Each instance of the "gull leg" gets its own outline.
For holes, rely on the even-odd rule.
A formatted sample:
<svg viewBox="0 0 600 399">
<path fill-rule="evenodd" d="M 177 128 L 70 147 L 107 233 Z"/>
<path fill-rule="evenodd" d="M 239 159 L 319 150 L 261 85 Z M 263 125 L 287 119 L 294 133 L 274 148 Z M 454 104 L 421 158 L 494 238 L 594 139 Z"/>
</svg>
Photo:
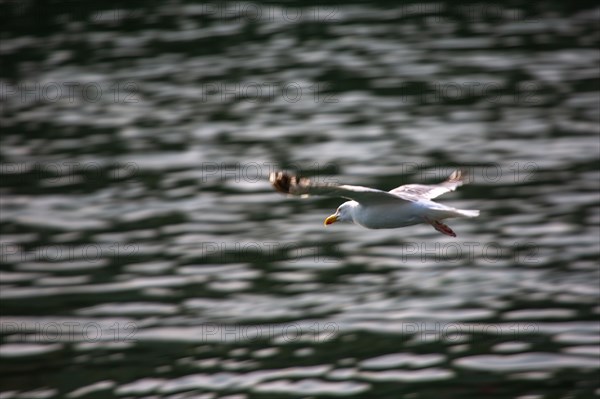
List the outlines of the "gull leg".
<svg viewBox="0 0 600 399">
<path fill-rule="evenodd" d="M 456 235 L 452 229 L 448 226 L 447 225 L 436 220 L 433 220 L 426 218 L 426 222 L 433 226 L 435 230 L 439 231 L 441 233 L 452 237 L 456 237 Z"/>
</svg>

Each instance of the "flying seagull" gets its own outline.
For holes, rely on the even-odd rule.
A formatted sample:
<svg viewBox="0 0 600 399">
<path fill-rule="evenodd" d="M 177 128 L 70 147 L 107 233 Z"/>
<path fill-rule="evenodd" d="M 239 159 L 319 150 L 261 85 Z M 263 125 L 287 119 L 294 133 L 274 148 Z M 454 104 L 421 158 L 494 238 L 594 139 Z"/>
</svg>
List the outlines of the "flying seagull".
<svg viewBox="0 0 600 399">
<path fill-rule="evenodd" d="M 480 214 L 478 210 L 463 210 L 449 207 L 430 200 L 443 194 L 453 191 L 463 184 L 462 174 L 460 170 L 456 170 L 444 182 L 432 185 L 410 184 L 400 186 L 388 192 L 371 188 L 359 186 L 312 182 L 311 179 L 290 175 L 282 171 L 272 172 L 269 179 L 275 189 L 281 193 L 302 196 L 317 195 L 339 197 L 350 199 L 338 207 L 335 213 L 325 219 L 324 224 L 329 225 L 336 222 L 351 222 L 370 229 L 398 228 L 423 223 L 429 224 L 440 233 L 456 238 L 454 231 L 440 220 L 449 218 L 464 217 L 476 217 Z"/>
</svg>

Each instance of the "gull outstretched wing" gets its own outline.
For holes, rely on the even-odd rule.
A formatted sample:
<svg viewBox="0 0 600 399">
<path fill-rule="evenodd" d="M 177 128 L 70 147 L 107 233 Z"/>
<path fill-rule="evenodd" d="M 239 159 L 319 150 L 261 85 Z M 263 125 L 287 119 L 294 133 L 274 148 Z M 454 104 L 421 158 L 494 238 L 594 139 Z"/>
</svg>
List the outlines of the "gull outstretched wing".
<svg viewBox="0 0 600 399">
<path fill-rule="evenodd" d="M 312 182 L 310 179 L 287 174 L 284 172 L 280 171 L 271 173 L 269 180 L 277 191 L 285 194 L 289 194 L 297 196 L 308 196 L 312 195 L 338 197 L 354 200 L 365 205 L 387 203 L 391 202 L 396 203 L 400 201 L 411 201 L 411 199 L 394 193 L 361 186 L 345 185 L 340 185 L 329 183 Z"/>
</svg>

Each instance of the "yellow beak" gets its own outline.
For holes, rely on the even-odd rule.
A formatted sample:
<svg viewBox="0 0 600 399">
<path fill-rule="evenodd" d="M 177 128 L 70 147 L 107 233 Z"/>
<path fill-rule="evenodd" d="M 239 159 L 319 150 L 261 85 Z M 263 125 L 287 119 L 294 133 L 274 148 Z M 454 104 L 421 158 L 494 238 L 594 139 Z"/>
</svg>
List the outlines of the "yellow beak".
<svg viewBox="0 0 600 399">
<path fill-rule="evenodd" d="M 324 224 L 326 226 L 334 223 L 338 220 L 338 216 L 334 214 L 330 216 L 325 219 Z"/>
</svg>

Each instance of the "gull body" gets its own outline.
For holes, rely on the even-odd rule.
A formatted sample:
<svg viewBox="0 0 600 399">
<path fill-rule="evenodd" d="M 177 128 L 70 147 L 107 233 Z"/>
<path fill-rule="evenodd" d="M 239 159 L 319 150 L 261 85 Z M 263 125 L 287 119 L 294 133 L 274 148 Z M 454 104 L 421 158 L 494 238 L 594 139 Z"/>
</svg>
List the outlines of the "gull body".
<svg viewBox="0 0 600 399">
<path fill-rule="evenodd" d="M 352 200 L 345 202 L 338 207 L 336 213 L 327 218 L 325 224 L 328 225 L 337 222 L 350 222 L 369 229 L 385 229 L 405 227 L 418 224 L 425 223 L 427 219 L 434 220 L 440 220 L 457 217 L 473 217 L 470 215 L 466 215 L 462 211 L 428 200 L 420 200 L 397 206 L 388 204 L 374 207 L 368 205 L 364 205 Z"/>
<path fill-rule="evenodd" d="M 423 223 L 429 224 L 443 234 L 455 237 L 456 235 L 449 226 L 445 225 L 441 220 L 460 217 L 475 217 L 479 215 L 479 210 L 463 210 L 450 207 L 430 200 L 440 195 L 454 190 L 463 184 L 462 173 L 458 170 L 451 174 L 447 180 L 439 184 L 431 185 L 410 184 L 398 187 L 388 192 L 361 186 L 357 186 L 314 183 L 307 179 L 289 175 L 282 172 L 273 173 L 269 178 L 276 190 L 288 194 L 304 196 L 309 195 L 324 195 L 344 197 L 351 200 L 340 205 L 334 214 L 326 218 L 324 224 L 328 225 L 338 222 L 351 222 L 369 229 L 381 229 L 398 228 Z"/>
</svg>

